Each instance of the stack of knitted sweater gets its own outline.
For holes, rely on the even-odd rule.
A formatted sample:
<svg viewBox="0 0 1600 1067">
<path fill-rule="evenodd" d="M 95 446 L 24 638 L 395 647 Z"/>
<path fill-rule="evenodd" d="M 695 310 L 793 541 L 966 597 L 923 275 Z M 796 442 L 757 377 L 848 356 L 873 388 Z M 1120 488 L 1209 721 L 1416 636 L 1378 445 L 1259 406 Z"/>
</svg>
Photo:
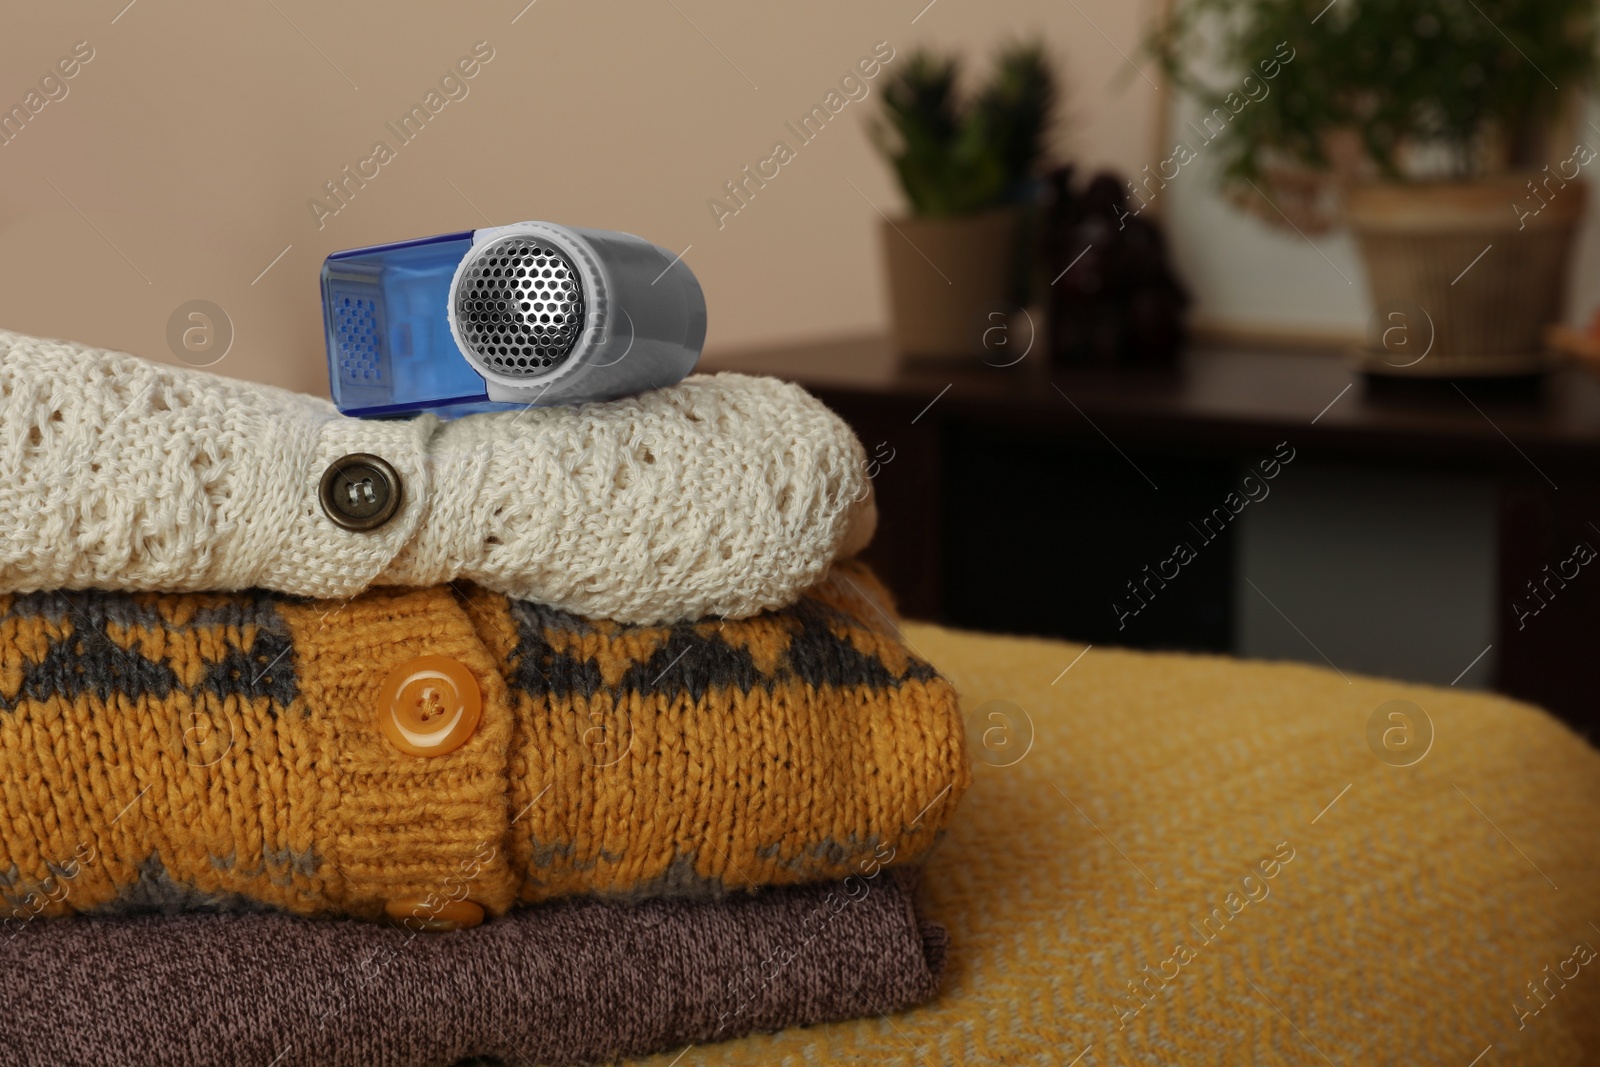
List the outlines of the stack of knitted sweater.
<svg viewBox="0 0 1600 1067">
<path fill-rule="evenodd" d="M 443 1065 L 478 1056 L 518 1063 L 593 1062 L 792 1025 L 904 1009 L 936 993 L 944 933 L 917 916 L 907 864 L 934 844 L 969 780 L 953 690 L 903 644 L 885 592 L 851 555 L 869 541 L 874 518 L 861 447 L 841 421 L 796 386 L 724 373 L 613 403 L 460 419 L 356 422 L 315 398 L 0 331 L 0 958 L 13 976 L 0 1041 L 24 1062 Z"/>
</svg>

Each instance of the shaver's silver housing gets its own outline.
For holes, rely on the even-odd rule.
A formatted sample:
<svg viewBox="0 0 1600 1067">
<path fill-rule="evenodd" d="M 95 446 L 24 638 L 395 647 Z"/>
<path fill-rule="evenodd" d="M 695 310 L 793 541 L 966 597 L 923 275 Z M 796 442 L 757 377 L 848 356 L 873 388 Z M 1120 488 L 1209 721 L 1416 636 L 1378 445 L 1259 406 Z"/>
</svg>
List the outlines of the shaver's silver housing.
<svg viewBox="0 0 1600 1067">
<path fill-rule="evenodd" d="M 692 272 L 673 255 L 640 237 L 618 232 L 570 228 L 546 222 L 531 221 L 474 231 L 471 249 L 458 264 L 450 286 L 447 320 L 457 347 L 485 382 L 490 401 L 541 404 L 611 399 L 675 383 L 693 371 L 706 335 L 706 311 L 703 293 Z M 544 251 L 539 289 L 501 266 L 514 256 L 518 270 L 533 269 L 527 258 L 539 252 Z M 486 270 L 490 256 L 499 262 Z"/>
</svg>

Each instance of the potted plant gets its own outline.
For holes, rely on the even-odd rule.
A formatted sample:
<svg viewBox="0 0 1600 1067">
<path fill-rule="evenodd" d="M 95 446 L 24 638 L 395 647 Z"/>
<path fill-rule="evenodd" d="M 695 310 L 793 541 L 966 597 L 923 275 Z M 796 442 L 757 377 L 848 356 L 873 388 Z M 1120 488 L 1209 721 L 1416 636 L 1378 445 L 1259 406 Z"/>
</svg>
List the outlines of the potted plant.
<svg viewBox="0 0 1600 1067">
<path fill-rule="evenodd" d="M 1385 373 L 1448 376 L 1527 373 L 1544 367 L 1541 333 L 1560 316 L 1572 238 L 1587 195 L 1583 175 L 1600 136 L 1569 149 L 1560 132 L 1574 99 L 1596 74 L 1596 4 L 1586 0 L 1189 0 L 1151 34 L 1148 44 L 1177 87 L 1198 97 L 1205 116 L 1192 130 L 1220 155 L 1225 183 L 1234 200 L 1270 222 L 1312 232 L 1343 216 L 1358 241 L 1374 306 L 1374 335 L 1361 357 L 1366 369 Z"/>
<path fill-rule="evenodd" d="M 991 313 L 1016 306 L 1023 207 L 1037 197 L 1037 174 L 1044 159 L 1057 101 L 1055 78 L 1042 45 L 1014 43 L 1000 50 L 992 80 L 967 100 L 959 94 L 960 61 L 918 51 L 885 86 L 881 119 L 871 127 L 875 142 L 892 165 L 909 207 L 910 215 L 884 220 L 881 228 L 895 336 L 900 351 L 913 356 L 956 357 L 978 353 Z"/>
</svg>

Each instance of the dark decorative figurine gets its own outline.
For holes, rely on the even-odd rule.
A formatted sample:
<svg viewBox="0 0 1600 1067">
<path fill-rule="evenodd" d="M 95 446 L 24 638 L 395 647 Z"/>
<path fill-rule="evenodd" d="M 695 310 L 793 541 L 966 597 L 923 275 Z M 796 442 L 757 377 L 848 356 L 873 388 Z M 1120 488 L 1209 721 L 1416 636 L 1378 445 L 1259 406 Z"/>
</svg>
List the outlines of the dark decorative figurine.
<svg viewBox="0 0 1600 1067">
<path fill-rule="evenodd" d="M 1161 228 L 1128 208 L 1122 181 L 1106 171 L 1097 175 L 1080 191 L 1073 188 L 1071 167 L 1062 167 L 1049 176 L 1054 196 L 1046 217 L 1042 254 L 1051 284 L 1047 285 L 1052 360 L 1059 365 L 1122 367 L 1172 365 L 1185 340 L 1184 315 L 1191 297 L 1172 269 Z"/>
</svg>

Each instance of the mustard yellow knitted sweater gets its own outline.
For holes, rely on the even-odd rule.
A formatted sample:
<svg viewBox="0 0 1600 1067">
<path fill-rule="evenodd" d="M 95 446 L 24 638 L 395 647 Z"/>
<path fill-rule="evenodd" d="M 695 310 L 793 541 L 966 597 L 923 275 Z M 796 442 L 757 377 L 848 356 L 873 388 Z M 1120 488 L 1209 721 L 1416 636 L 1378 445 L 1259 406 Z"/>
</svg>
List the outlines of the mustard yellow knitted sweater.
<svg viewBox="0 0 1600 1067">
<path fill-rule="evenodd" d="M 372 591 L 343 603 L 260 593 L 197 595 L 61 593 L 0 596 L 0 883 L 7 923 L 76 912 L 274 906 L 300 913 L 377 917 L 393 901 L 427 897 L 474 901 L 488 911 L 565 895 L 705 895 L 763 885 L 837 878 L 922 854 L 948 821 L 970 778 L 954 690 L 900 641 L 881 589 L 859 564 L 842 564 L 794 606 L 740 621 L 633 627 L 588 620 L 470 587 Z M 423 656 L 462 666 L 481 695 L 481 715 L 458 749 L 433 756 L 403 752 L 383 729 L 397 670 Z"/>
</svg>

